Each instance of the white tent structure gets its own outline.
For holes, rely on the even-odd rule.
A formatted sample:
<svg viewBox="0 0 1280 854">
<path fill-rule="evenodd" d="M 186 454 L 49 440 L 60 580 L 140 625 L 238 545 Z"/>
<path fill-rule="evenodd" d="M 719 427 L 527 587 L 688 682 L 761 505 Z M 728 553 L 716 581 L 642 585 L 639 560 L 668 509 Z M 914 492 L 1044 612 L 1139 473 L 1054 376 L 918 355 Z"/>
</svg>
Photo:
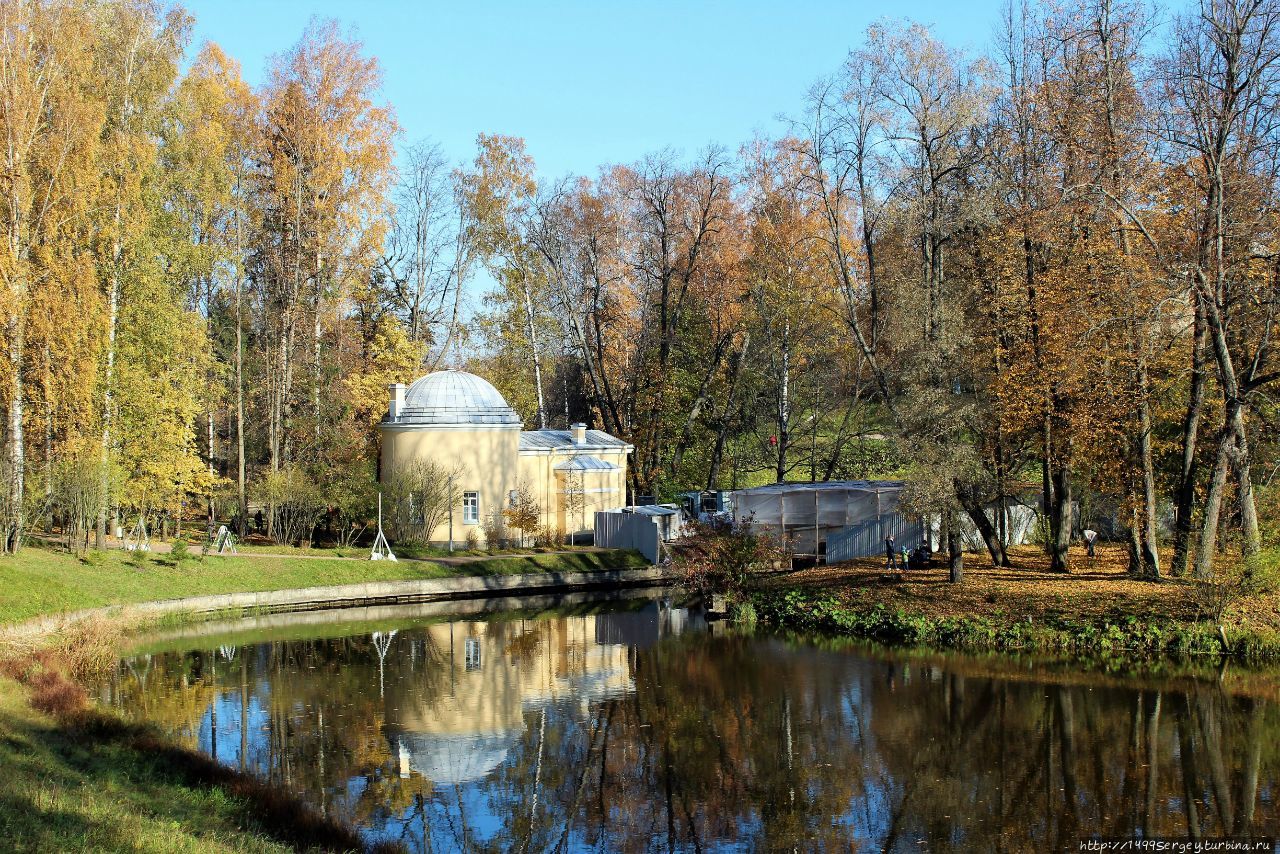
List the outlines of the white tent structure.
<svg viewBox="0 0 1280 854">
<path fill-rule="evenodd" d="M 795 554 L 826 555 L 829 562 L 883 553 L 885 537 L 892 534 L 899 544 L 915 547 L 923 539 L 925 528 L 919 519 L 897 513 L 898 500 L 904 484 L 900 481 L 831 481 L 812 483 L 782 483 L 736 491 L 733 496 L 734 523 L 749 521 L 753 528 L 771 532 L 787 543 Z"/>
</svg>

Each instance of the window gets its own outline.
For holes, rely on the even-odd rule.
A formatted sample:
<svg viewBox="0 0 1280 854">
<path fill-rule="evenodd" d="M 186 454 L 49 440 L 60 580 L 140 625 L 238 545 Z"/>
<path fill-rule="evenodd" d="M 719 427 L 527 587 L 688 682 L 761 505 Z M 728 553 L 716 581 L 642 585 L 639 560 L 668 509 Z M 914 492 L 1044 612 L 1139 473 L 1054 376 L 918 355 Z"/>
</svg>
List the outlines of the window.
<svg viewBox="0 0 1280 854">
<path fill-rule="evenodd" d="M 464 524 L 478 524 L 480 515 L 479 512 L 479 493 L 474 491 L 463 492 L 462 507 L 462 519 Z"/>
<path fill-rule="evenodd" d="M 465 657 L 465 669 L 468 671 L 479 670 L 482 666 L 482 651 L 480 640 L 476 638 L 467 638 L 464 645 Z"/>
</svg>

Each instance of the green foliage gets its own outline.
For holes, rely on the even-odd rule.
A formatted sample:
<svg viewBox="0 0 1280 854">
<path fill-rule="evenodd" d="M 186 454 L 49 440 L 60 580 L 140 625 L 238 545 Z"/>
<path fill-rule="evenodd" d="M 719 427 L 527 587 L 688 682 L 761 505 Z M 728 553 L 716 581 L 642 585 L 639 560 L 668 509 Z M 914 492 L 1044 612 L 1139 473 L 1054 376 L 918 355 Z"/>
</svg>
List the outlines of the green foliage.
<svg viewBox="0 0 1280 854">
<path fill-rule="evenodd" d="M 783 592 L 767 591 L 755 593 L 752 599 L 761 622 L 776 626 L 867 638 L 885 643 L 971 650 L 1028 651 L 1128 657 L 1160 656 L 1183 657 L 1200 654 L 1218 654 L 1224 651 L 1215 627 L 1207 623 L 1164 623 L 1133 616 L 1084 621 L 1063 618 L 1040 622 L 992 616 L 953 616 L 937 618 L 875 604 L 864 608 L 846 604 L 832 594 L 792 588 Z M 1280 658 L 1280 639 L 1249 633 L 1229 651 L 1254 658 Z"/>
<path fill-rule="evenodd" d="M 285 544 L 309 544 L 314 529 L 326 507 L 325 499 L 319 486 L 300 466 L 290 465 L 264 476 L 255 489 L 257 500 L 267 505 L 272 521 L 272 536 L 275 542 Z"/>
<path fill-rule="evenodd" d="M 170 558 L 174 565 L 181 567 L 184 563 L 195 559 L 195 557 L 190 551 L 188 543 L 186 539 L 182 537 L 178 537 L 173 541 L 170 553 Z"/>
</svg>

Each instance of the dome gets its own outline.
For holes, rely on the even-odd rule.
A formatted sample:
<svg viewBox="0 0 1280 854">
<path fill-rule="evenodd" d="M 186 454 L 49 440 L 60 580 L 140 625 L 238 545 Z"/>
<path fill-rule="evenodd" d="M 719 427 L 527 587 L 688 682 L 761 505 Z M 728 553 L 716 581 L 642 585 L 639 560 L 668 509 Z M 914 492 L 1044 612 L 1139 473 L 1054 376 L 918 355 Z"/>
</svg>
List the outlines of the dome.
<svg viewBox="0 0 1280 854">
<path fill-rule="evenodd" d="M 447 425 L 512 425 L 519 427 L 522 423 L 518 414 L 511 408 L 498 390 L 484 378 L 462 371 L 447 370 L 435 372 L 420 378 L 411 384 L 405 393 L 404 404 L 394 421 L 400 424 Z"/>
<path fill-rule="evenodd" d="M 436 735 L 412 732 L 392 732 L 389 737 L 393 748 L 400 757 L 401 767 L 415 771 L 438 785 L 453 785 L 471 782 L 482 779 L 505 762 L 511 749 L 517 746 L 521 735 L 520 731 L 467 735 Z"/>
</svg>

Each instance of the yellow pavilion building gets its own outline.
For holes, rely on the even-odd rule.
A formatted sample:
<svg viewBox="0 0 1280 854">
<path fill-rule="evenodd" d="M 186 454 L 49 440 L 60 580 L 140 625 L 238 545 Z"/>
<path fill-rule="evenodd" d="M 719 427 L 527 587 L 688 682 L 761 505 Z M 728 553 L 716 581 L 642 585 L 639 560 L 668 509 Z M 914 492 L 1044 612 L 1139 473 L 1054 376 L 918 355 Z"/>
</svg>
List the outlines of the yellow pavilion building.
<svg viewBox="0 0 1280 854">
<path fill-rule="evenodd" d="M 408 385 L 392 384 L 387 414 L 378 425 L 381 435 L 381 478 L 422 459 L 459 472 L 454 487 L 460 497 L 452 519 L 454 540 L 466 539 L 470 530 L 483 542 L 483 526 L 510 505 L 519 489 L 527 486 L 541 510 L 541 527 L 570 534 L 593 531 L 595 511 L 617 509 L 626 505 L 626 465 L 633 446 L 609 434 L 576 423 L 568 430 L 524 430 L 520 417 L 492 384 L 475 374 L 447 369 L 430 374 Z M 448 536 L 446 521 L 431 534 L 432 542 L 443 542 Z"/>
</svg>

